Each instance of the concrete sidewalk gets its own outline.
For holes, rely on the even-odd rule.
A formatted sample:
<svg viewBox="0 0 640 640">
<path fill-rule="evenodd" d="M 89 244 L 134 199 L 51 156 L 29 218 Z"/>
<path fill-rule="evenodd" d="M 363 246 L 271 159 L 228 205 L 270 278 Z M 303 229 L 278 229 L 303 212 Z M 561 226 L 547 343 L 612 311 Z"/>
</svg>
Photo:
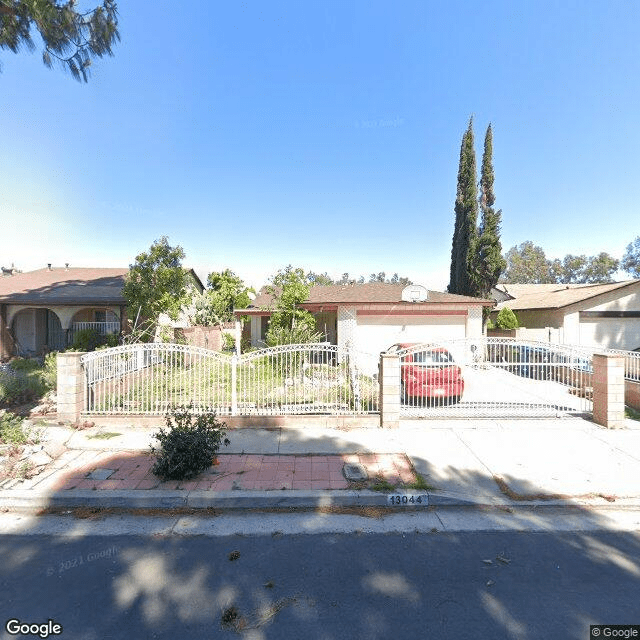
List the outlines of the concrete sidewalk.
<svg viewBox="0 0 640 640">
<path fill-rule="evenodd" d="M 90 507 L 153 508 L 248 508 L 402 506 L 416 507 L 482 505 L 502 507 L 560 505 L 640 507 L 640 423 L 628 419 L 626 429 L 611 431 L 579 418 L 529 420 L 406 420 L 397 430 L 357 429 L 347 431 L 309 428 L 239 429 L 227 431 L 232 445 L 221 448 L 215 465 L 192 481 L 162 482 L 151 473 L 154 460 L 148 453 L 155 428 L 94 427 L 80 431 L 54 424 L 41 427 L 41 443 L 32 448 L 29 459 L 38 473 L 29 478 L 0 481 L 0 506 L 5 508 Z M 351 479 L 355 470 L 367 473 L 365 480 Z"/>
</svg>

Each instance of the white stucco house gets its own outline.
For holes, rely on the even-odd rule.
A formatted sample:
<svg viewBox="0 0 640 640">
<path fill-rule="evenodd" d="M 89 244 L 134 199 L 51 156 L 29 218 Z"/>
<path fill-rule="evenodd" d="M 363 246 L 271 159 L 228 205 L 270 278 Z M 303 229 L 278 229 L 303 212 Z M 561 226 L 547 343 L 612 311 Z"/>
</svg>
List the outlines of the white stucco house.
<svg viewBox="0 0 640 640">
<path fill-rule="evenodd" d="M 482 336 L 482 308 L 494 306 L 494 301 L 433 291 L 418 285 L 405 286 L 401 284 L 367 283 L 342 285 L 312 286 L 306 301 L 300 305 L 315 316 L 318 329 L 328 343 L 341 347 L 350 346 L 357 351 L 377 356 L 395 343 L 424 342 L 462 338 L 477 338 Z M 273 297 L 262 290 L 248 308 L 235 310 L 236 317 L 249 316 L 251 345 L 257 347 L 263 347 L 273 306 Z"/>
<path fill-rule="evenodd" d="M 640 349 L 640 279 L 620 282 L 600 284 L 498 284 L 491 293 L 498 305 L 491 315 L 494 320 L 500 309 L 506 306 L 516 312 L 521 328 L 518 332 L 519 337 L 571 344 L 628 350 Z"/>
</svg>

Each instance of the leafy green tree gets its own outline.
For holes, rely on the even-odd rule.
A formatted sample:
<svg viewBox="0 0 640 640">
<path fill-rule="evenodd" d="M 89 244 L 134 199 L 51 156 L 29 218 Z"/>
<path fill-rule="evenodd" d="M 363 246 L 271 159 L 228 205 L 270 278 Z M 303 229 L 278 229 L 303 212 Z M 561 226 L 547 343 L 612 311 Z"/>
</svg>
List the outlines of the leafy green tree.
<svg viewBox="0 0 640 640">
<path fill-rule="evenodd" d="M 542 248 L 530 241 L 526 241 L 517 246 L 512 247 L 505 255 L 507 265 L 503 274 L 500 279 L 500 282 L 507 283 L 533 283 L 538 284 L 556 282 L 550 271 L 550 262 L 548 261 Z"/>
<path fill-rule="evenodd" d="M 640 235 L 635 240 L 626 247 L 626 251 L 620 265 L 623 270 L 628 273 L 634 278 L 640 278 Z"/>
<path fill-rule="evenodd" d="M 490 124 L 485 137 L 483 159 L 481 169 L 480 192 L 479 203 L 482 217 L 474 254 L 472 258 L 474 265 L 473 272 L 475 289 L 474 294 L 484 298 L 488 297 L 491 290 L 497 283 L 500 276 L 506 267 L 506 261 L 502 255 L 502 248 L 500 238 L 501 210 L 496 211 L 493 207 L 495 201 L 494 186 L 494 174 L 492 162 L 492 128 Z"/>
<path fill-rule="evenodd" d="M 271 279 L 271 283 L 266 288 L 266 292 L 274 296 L 274 309 L 270 319 L 266 340 L 267 346 L 275 346 L 281 344 L 294 344 L 301 340 L 305 342 L 317 342 L 321 336 L 316 330 L 316 321 L 312 314 L 298 306 L 308 298 L 309 292 L 309 285 L 304 270 L 289 265 L 284 269 L 279 270 Z"/>
<path fill-rule="evenodd" d="M 619 270 L 620 262 L 609 254 L 605 252 L 602 252 L 596 256 L 593 256 L 588 259 L 582 273 L 582 282 L 591 284 L 602 283 L 608 283 L 614 281 L 613 275 Z"/>
<path fill-rule="evenodd" d="M 414 283 L 408 278 L 406 277 L 401 277 L 396 273 L 395 272 L 391 278 L 386 280 L 386 282 L 393 284 L 401 284 L 406 286 Z"/>
<path fill-rule="evenodd" d="M 322 274 L 318 274 L 312 271 L 309 271 L 306 276 L 307 282 L 312 285 L 320 285 L 324 286 L 336 284 L 336 282 L 325 272 Z"/>
<path fill-rule="evenodd" d="M 476 180 L 477 178 L 473 131 L 473 118 L 471 118 L 468 127 L 463 136 L 461 145 L 455 206 L 454 210 L 456 215 L 452 245 L 450 279 L 448 289 L 450 293 L 465 295 L 474 295 L 474 289 L 470 272 L 472 265 L 470 261 L 474 255 L 477 236 L 477 229 L 478 205 Z"/>
<path fill-rule="evenodd" d="M 195 311 L 192 316 L 193 323 L 204 326 L 221 325 L 234 321 L 233 309 L 247 308 L 251 299 L 250 294 L 255 293 L 253 289 L 247 287 L 242 279 L 229 269 L 219 272 L 213 272 L 208 275 L 207 282 L 209 288 L 200 295 L 194 297 Z"/>
<path fill-rule="evenodd" d="M 147 342 L 153 339 L 160 314 L 165 313 L 174 320 L 188 301 L 187 274 L 181 263 L 186 256 L 181 246 L 170 247 L 167 236 L 163 236 L 152 244 L 149 250 L 138 255 L 134 264 L 130 265 L 130 269 L 125 279 L 123 294 L 127 301 L 129 317 L 136 322 L 137 327 L 142 327 L 140 339 Z"/>
<path fill-rule="evenodd" d="M 562 261 L 555 259 L 550 266 L 550 271 L 556 282 L 564 284 L 585 283 L 585 271 L 587 268 L 589 260 L 586 255 L 577 255 L 567 254 Z"/>
<path fill-rule="evenodd" d="M 89 68 L 94 59 L 113 55 L 112 46 L 119 41 L 117 5 L 114 0 L 103 0 L 102 4 L 89 11 L 84 12 L 77 10 L 75 0 L 63 3 L 58 0 L 0 0 L 0 48 L 17 53 L 23 45 L 32 52 L 35 48 L 32 33 L 37 30 L 44 44 L 42 56 L 44 64 L 49 68 L 56 62 L 69 71 L 75 80 L 88 82 Z"/>
<path fill-rule="evenodd" d="M 515 329 L 519 327 L 519 323 L 516 315 L 511 309 L 507 307 L 503 307 L 498 314 L 496 321 L 496 327 L 500 329 Z"/>
</svg>

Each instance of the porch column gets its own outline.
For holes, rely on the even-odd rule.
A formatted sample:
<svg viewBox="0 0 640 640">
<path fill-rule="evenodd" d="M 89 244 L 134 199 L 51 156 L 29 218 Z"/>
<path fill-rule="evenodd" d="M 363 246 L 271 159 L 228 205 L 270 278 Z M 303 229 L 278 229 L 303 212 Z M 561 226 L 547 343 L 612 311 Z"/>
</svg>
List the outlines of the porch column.
<svg viewBox="0 0 640 640">
<path fill-rule="evenodd" d="M 400 379 L 400 357 L 396 354 L 380 353 L 380 367 L 379 378 L 380 390 L 379 394 L 380 410 L 380 426 L 383 428 L 399 428 L 401 398 Z"/>
<path fill-rule="evenodd" d="M 78 422 L 81 413 L 84 409 L 84 373 L 79 359 L 85 353 L 79 352 L 57 353 L 57 416 L 60 421 Z"/>
<path fill-rule="evenodd" d="M 126 334 L 127 326 L 127 314 L 125 306 L 119 306 L 120 333 L 122 335 Z"/>
<path fill-rule="evenodd" d="M 624 428 L 625 418 L 624 414 L 625 410 L 625 357 L 606 354 L 593 354 L 593 377 L 592 381 L 593 393 L 593 421 L 608 428 Z"/>
<path fill-rule="evenodd" d="M 0 360 L 8 359 L 13 353 L 13 341 L 8 330 L 7 317 L 7 304 L 0 304 Z"/>
</svg>

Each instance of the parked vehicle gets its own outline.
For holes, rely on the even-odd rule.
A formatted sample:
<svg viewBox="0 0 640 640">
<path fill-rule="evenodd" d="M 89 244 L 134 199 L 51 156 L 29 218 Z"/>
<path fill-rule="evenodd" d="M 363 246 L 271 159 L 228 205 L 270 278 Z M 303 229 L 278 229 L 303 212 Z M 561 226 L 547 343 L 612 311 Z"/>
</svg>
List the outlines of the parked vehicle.
<svg viewBox="0 0 640 640">
<path fill-rule="evenodd" d="M 461 368 L 455 362 L 450 352 L 442 347 L 427 347 L 420 349 L 401 355 L 401 402 L 413 404 L 420 399 L 429 399 L 433 403 L 439 401 L 453 403 L 460 401 L 464 391 L 464 381 Z M 389 348 L 389 352 L 395 352 L 417 346 L 419 343 L 398 343 Z"/>
<path fill-rule="evenodd" d="M 550 350 L 542 347 L 520 346 L 515 349 L 513 371 L 518 375 L 525 377 L 541 380 L 546 380 L 552 377 L 553 369 L 552 364 L 555 359 Z"/>
</svg>

